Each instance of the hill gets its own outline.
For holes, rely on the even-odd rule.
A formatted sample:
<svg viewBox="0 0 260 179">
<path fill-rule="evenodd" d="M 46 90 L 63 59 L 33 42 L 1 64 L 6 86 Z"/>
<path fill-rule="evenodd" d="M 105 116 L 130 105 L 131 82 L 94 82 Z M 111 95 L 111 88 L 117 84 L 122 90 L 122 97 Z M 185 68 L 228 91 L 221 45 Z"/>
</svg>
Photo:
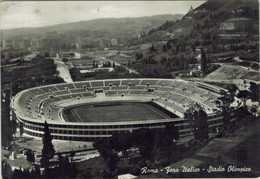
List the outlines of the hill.
<svg viewBox="0 0 260 179">
<path fill-rule="evenodd" d="M 55 32 L 53 31 L 64 33 L 64 32 L 81 31 L 89 31 L 87 30 L 96 31 L 103 31 L 116 34 L 125 33 L 132 33 L 139 29 L 148 29 L 156 27 L 162 24 L 168 20 L 174 20 L 181 19 L 183 15 L 178 14 L 174 15 L 168 14 L 163 15 L 158 15 L 133 18 L 108 18 L 96 19 L 85 21 L 68 23 L 64 24 L 60 24 L 51 26 L 31 28 L 20 28 L 14 29 L 0 30 L 1 34 L 2 32 L 6 38 L 12 36 L 21 35 L 36 34 L 34 35 L 42 34 L 50 32 Z"/>
<path fill-rule="evenodd" d="M 253 23 L 259 23 L 259 16 L 258 12 L 259 8 L 258 0 L 231 0 L 227 1 L 223 0 L 208 0 L 200 6 L 185 15 L 184 15 L 182 19 L 176 22 L 167 22 L 161 25 L 161 26 L 150 31 L 149 35 L 145 36 L 139 43 L 147 42 L 147 41 L 151 42 L 172 39 L 178 38 L 182 38 L 185 40 L 189 39 L 200 38 L 203 36 L 214 36 L 217 32 L 220 26 L 220 23 L 230 18 L 235 17 L 246 17 L 252 19 Z"/>
<path fill-rule="evenodd" d="M 257 26 L 259 23 L 259 17 L 258 12 L 259 8 L 257 0 L 251 0 L 247 1 L 243 0 L 231 0 L 227 1 L 223 0 L 208 0 L 200 6 L 183 16 L 182 20 L 172 21 L 167 21 L 160 26 L 149 31 L 149 33 L 139 38 L 132 38 L 128 45 L 128 50 L 136 50 L 135 56 L 135 61 L 132 61 L 132 67 L 138 71 L 147 71 L 147 75 L 154 76 L 158 75 L 157 71 L 171 71 L 178 75 L 180 75 L 175 72 L 184 71 L 182 75 L 188 75 L 188 70 L 196 70 L 196 64 L 200 61 L 198 56 L 202 47 L 205 51 L 205 57 L 208 62 L 219 62 L 222 58 L 229 57 L 228 55 L 219 58 L 214 54 L 221 55 L 219 54 L 238 53 L 245 54 L 252 59 L 252 57 L 258 56 L 258 41 L 257 37 L 259 32 Z M 222 39 L 219 35 L 219 30 L 221 23 L 231 18 L 235 18 L 238 17 L 242 17 L 251 19 L 254 26 L 250 30 L 246 32 L 248 38 Z M 209 64 L 208 68 L 215 69 L 214 65 Z M 160 70 L 153 68 L 155 66 L 161 66 Z M 194 74 L 197 78 L 200 74 Z M 175 77 L 172 74 L 171 77 Z"/>
</svg>

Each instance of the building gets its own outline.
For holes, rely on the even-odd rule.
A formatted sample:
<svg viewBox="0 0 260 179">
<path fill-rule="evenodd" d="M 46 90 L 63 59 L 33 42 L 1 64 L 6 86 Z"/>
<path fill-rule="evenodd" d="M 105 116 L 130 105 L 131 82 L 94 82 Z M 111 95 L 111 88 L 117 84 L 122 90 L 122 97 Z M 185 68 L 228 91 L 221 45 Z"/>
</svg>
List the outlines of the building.
<svg viewBox="0 0 260 179">
<path fill-rule="evenodd" d="M 127 173 L 129 174 L 118 175 L 118 179 L 133 179 L 138 178 L 138 177 L 134 175 Z"/>
<path fill-rule="evenodd" d="M 76 47 L 76 49 L 82 49 L 82 38 L 81 37 L 77 37 L 77 43 L 75 43 Z"/>
<path fill-rule="evenodd" d="M 6 48 L 6 41 L 7 43 L 6 39 L 3 39 L 2 42 L 1 47 Z"/>
<path fill-rule="evenodd" d="M 40 86 L 22 91 L 15 96 L 11 103 L 12 108 L 16 114 L 17 119 L 24 124 L 24 133 L 36 137 L 42 137 L 44 132 L 44 122 L 47 121 L 53 139 L 62 140 L 73 140 L 77 141 L 94 140 L 97 138 L 105 138 L 113 135 L 144 128 L 163 128 L 168 124 L 175 124 L 179 131 L 180 136 L 187 136 L 192 135 L 189 122 L 184 118 L 184 114 L 189 105 L 200 104 L 204 109 L 208 116 L 209 129 L 214 132 L 217 128 L 223 124 L 223 117 L 218 113 L 218 109 L 215 102 L 222 90 L 222 88 L 202 83 L 196 83 L 188 81 L 172 79 L 136 78 L 138 79 L 118 79 L 96 80 L 85 81 L 70 83 L 55 84 L 46 86 Z M 106 103 L 111 101 L 118 102 L 150 102 L 158 105 L 176 115 L 176 117 L 170 118 L 152 119 L 146 120 L 112 121 L 102 121 L 102 120 L 79 122 L 74 121 L 73 115 L 66 117 L 63 109 L 78 105 L 89 105 L 92 107 L 99 102 Z"/>
<path fill-rule="evenodd" d="M 117 46 L 118 44 L 118 40 L 116 39 L 111 39 L 111 45 L 113 46 Z"/>
<path fill-rule="evenodd" d="M 219 29 L 219 36 L 222 37 L 246 37 L 248 33 L 252 27 L 252 23 L 250 19 L 241 17 L 237 18 L 233 18 L 229 19 L 222 23 Z"/>
<path fill-rule="evenodd" d="M 3 49 L 7 49 L 14 48 L 13 40 L 11 40 L 3 39 L 1 43 L 2 50 Z"/>
<path fill-rule="evenodd" d="M 111 46 L 111 40 L 103 39 L 99 39 L 98 42 L 98 47 L 101 48 L 106 48 Z"/>
<path fill-rule="evenodd" d="M 77 52 L 62 52 L 60 55 L 61 58 L 74 59 L 80 59 L 81 58 L 81 54 Z"/>
<path fill-rule="evenodd" d="M 104 68 L 96 68 L 95 67 L 94 72 L 114 72 L 114 68 L 110 67 L 106 67 Z"/>
<path fill-rule="evenodd" d="M 205 9 L 200 9 L 196 8 L 198 9 L 194 9 L 192 10 L 190 9 L 189 13 L 190 15 L 194 14 L 205 13 L 209 11 Z"/>
<path fill-rule="evenodd" d="M 193 7 L 191 6 L 188 12 L 189 14 L 192 10 L 193 12 Z"/>
<path fill-rule="evenodd" d="M 33 49 L 37 49 L 39 47 L 39 43 L 38 39 L 32 39 L 31 42 L 31 48 Z"/>
</svg>

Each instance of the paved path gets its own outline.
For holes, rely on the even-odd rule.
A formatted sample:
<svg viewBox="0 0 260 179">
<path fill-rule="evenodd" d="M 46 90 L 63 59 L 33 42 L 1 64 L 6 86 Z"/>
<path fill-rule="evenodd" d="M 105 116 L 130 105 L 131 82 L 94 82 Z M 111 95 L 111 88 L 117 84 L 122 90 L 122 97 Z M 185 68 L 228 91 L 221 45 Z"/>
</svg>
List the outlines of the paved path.
<svg viewBox="0 0 260 179">
<path fill-rule="evenodd" d="M 129 73 L 139 74 L 140 73 L 135 70 L 129 68 L 125 66 L 120 64 L 120 63 L 113 61 L 114 62 L 116 66 L 121 66 L 127 70 L 128 72 L 129 70 Z M 101 58 L 103 62 L 112 61 L 107 59 L 106 58 L 106 57 L 98 57 Z"/>
<path fill-rule="evenodd" d="M 125 66 L 118 64 L 123 67 L 127 70 L 130 72 L 128 73 L 133 73 L 139 75 L 137 74 L 141 74 L 135 70 L 129 68 Z"/>
<path fill-rule="evenodd" d="M 54 60 L 54 62 L 57 66 L 57 70 L 59 71 L 59 76 L 64 79 L 65 82 L 69 83 L 73 82 L 73 81 L 69 72 L 69 70 L 67 66 L 62 62 L 57 60 Z"/>
</svg>

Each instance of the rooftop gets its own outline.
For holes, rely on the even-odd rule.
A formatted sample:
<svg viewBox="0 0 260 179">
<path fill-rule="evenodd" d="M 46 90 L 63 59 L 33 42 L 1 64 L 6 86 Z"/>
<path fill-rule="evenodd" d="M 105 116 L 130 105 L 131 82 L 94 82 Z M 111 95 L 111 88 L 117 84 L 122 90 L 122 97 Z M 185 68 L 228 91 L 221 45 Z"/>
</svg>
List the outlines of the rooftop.
<svg viewBox="0 0 260 179">
<path fill-rule="evenodd" d="M 240 21 L 250 21 L 250 19 L 242 17 L 237 17 L 239 18 L 232 18 L 225 21 L 227 22 Z"/>
</svg>

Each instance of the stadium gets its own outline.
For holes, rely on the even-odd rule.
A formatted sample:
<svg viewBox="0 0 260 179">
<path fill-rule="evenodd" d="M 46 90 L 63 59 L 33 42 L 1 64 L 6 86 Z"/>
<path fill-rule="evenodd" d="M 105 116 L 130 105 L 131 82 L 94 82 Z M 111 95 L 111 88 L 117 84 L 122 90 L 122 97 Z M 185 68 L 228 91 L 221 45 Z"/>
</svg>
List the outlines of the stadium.
<svg viewBox="0 0 260 179">
<path fill-rule="evenodd" d="M 222 124 L 222 120 L 215 102 L 223 89 L 215 86 L 199 82 L 194 82 L 177 79 L 160 79 L 138 78 L 136 79 L 113 79 L 84 81 L 71 83 L 63 83 L 37 87 L 24 90 L 17 94 L 12 101 L 12 107 L 18 120 L 23 124 L 25 133 L 31 136 L 38 137 L 42 137 L 44 128 L 45 121 L 47 121 L 52 137 L 57 140 L 86 141 L 102 138 L 110 137 L 114 134 L 118 134 L 142 128 L 162 128 L 169 124 L 173 123 L 178 128 L 180 136 L 187 136 L 191 135 L 190 125 L 188 121 L 184 119 L 184 113 L 191 105 L 198 104 L 203 107 L 208 116 L 209 129 L 213 131 Z"/>
</svg>

